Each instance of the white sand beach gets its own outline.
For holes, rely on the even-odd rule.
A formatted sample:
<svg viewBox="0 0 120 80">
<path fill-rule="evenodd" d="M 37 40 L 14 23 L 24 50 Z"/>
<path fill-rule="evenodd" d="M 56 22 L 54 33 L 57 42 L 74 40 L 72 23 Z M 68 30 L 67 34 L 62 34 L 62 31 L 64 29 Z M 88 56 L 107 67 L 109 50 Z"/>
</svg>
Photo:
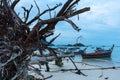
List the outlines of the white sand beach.
<svg viewBox="0 0 120 80">
<path fill-rule="evenodd" d="M 61 67 L 57 67 L 59 66 L 54 65 L 54 62 L 50 62 L 49 64 L 50 68 L 50 72 L 46 72 L 45 70 L 45 66 L 42 66 L 41 71 L 42 69 L 41 73 L 45 76 L 43 77 L 47 77 L 51 75 L 52 75 L 52 77 L 47 79 L 48 80 L 119 80 L 120 76 L 119 77 L 120 71 L 120 66 L 119 68 L 120 63 L 116 63 L 116 64 L 112 62 L 107 60 L 101 60 L 103 59 L 99 60 L 99 59 L 94 60 L 96 59 L 91 60 L 89 59 L 83 60 L 80 62 L 76 62 L 75 64 L 77 65 L 78 69 L 80 69 L 82 73 L 84 73 L 86 76 L 81 75 L 74 73 L 78 71 L 77 70 L 67 71 L 61 71 L 61 69 L 66 69 L 64 70 L 71 69 L 75 69 L 75 68 L 71 61 L 69 59 L 68 62 L 65 58 L 65 60 L 63 60 L 64 65 Z M 38 77 L 37 74 L 36 76 Z M 119 65 L 116 65 L 117 64 Z"/>
</svg>

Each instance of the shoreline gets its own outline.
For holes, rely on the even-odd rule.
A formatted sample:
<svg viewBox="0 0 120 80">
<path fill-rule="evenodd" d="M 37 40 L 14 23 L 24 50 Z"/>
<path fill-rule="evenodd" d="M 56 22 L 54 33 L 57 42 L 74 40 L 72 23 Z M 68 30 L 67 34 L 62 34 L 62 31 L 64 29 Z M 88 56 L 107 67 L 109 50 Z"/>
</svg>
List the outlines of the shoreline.
<svg viewBox="0 0 120 80">
<path fill-rule="evenodd" d="M 107 62 L 101 63 L 104 61 L 98 62 L 100 61 L 96 61 L 99 63 L 95 63 L 97 62 L 93 60 L 94 61 L 87 61 L 90 59 L 86 60 L 88 59 L 81 61 L 83 62 L 75 62 L 75 63 L 80 71 L 84 74 L 88 76 L 84 76 L 82 75 L 76 74 L 77 71 L 71 61 L 69 60 L 64 59 L 63 61 L 64 65 L 61 67 L 57 67 L 59 66 L 53 65 L 55 64 L 53 60 L 53 62 L 49 62 L 50 72 L 46 72 L 45 69 L 46 69 L 44 65 L 42 66 L 41 67 L 41 72 L 44 76 L 45 77 L 52 76 L 46 80 L 117 80 L 119 77 L 120 71 L 120 67 L 118 66 L 113 65 L 115 64 L 105 61 Z M 36 68 L 37 66 L 37 68 L 40 66 L 35 65 Z M 65 71 L 60 71 L 62 70 L 67 70 Z M 39 77 L 39 75 L 35 76 L 38 77 Z M 32 74 L 35 75 L 37 74 Z M 98 65 L 99 64 L 101 65 Z"/>
</svg>

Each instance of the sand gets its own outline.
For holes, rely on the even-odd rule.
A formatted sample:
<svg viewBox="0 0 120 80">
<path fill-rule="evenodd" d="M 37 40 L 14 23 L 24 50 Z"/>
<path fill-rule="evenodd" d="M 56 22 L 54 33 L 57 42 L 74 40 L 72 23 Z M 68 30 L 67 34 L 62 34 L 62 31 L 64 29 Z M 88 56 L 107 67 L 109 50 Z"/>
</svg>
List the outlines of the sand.
<svg viewBox="0 0 120 80">
<path fill-rule="evenodd" d="M 50 72 L 46 72 L 45 70 L 45 66 L 42 66 L 41 71 L 42 69 L 41 73 L 45 76 L 43 77 L 49 77 L 47 76 L 53 75 L 52 77 L 47 79 L 48 80 L 119 80 L 120 76 L 120 69 L 119 67 L 120 63 L 118 63 L 112 62 L 108 60 L 104 60 L 94 59 L 93 60 L 87 59 L 80 61 L 82 62 L 77 62 L 75 63 L 80 70 L 81 68 L 81 72 L 85 74 L 86 75 L 88 76 L 85 76 L 74 73 L 78 70 L 66 71 L 59 71 L 62 69 L 75 69 L 75 68 L 71 61 L 69 60 L 68 62 L 65 58 L 63 61 L 64 65 L 61 67 L 57 67 L 59 66 L 54 65 L 54 61 L 49 63 L 50 68 Z M 112 67 L 117 67 L 114 69 L 98 69 L 101 68 L 109 68 L 107 67 L 111 68 Z M 35 75 L 38 77 L 38 75 L 34 74 Z M 38 67 L 37 65 L 36 67 Z"/>
</svg>

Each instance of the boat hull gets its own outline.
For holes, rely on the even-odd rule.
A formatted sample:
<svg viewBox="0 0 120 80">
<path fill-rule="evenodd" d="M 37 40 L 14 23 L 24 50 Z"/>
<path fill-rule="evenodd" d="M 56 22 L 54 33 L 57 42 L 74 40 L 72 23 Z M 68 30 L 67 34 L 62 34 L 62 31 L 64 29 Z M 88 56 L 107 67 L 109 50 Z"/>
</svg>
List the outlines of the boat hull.
<svg viewBox="0 0 120 80">
<path fill-rule="evenodd" d="M 106 57 L 110 57 L 112 52 L 110 51 L 106 52 L 102 52 L 96 53 L 98 52 L 94 53 L 86 54 L 81 54 L 83 58 L 101 58 Z"/>
</svg>

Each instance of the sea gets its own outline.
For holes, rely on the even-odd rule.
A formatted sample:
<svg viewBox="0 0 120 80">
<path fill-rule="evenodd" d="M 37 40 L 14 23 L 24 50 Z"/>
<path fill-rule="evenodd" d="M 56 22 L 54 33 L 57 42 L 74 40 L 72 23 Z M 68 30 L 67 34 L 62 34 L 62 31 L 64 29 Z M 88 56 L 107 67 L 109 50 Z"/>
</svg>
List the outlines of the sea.
<svg viewBox="0 0 120 80">
<path fill-rule="evenodd" d="M 83 59 L 81 55 L 77 55 L 73 58 L 74 62 L 81 62 L 87 64 L 88 64 L 92 65 L 90 64 L 95 65 L 106 67 L 111 67 L 115 66 L 116 67 L 120 67 L 120 46 L 115 46 L 111 55 L 111 57 L 107 58 L 97 58 L 87 59 Z M 93 52 L 95 51 L 96 47 L 88 47 L 86 51 L 86 53 Z M 112 47 L 110 46 L 103 46 L 100 48 L 104 48 L 106 50 L 110 49 Z M 67 46 L 62 46 L 62 47 L 66 48 L 70 48 Z M 81 47 L 78 49 L 82 49 L 81 50 L 85 48 L 86 47 Z"/>
<path fill-rule="evenodd" d="M 81 55 L 79 55 L 75 56 L 75 61 L 77 62 L 81 61 L 82 62 L 87 63 L 90 64 L 88 63 L 95 65 L 103 66 L 106 67 L 104 66 L 109 67 L 115 66 L 116 67 L 120 67 L 120 47 L 119 46 L 115 46 L 111 55 L 111 57 L 107 58 L 97 58 L 87 59 L 83 59 Z M 87 52 L 92 52 L 94 48 L 92 49 L 88 49 Z M 111 47 L 109 46 L 103 48 L 108 49 Z"/>
</svg>

